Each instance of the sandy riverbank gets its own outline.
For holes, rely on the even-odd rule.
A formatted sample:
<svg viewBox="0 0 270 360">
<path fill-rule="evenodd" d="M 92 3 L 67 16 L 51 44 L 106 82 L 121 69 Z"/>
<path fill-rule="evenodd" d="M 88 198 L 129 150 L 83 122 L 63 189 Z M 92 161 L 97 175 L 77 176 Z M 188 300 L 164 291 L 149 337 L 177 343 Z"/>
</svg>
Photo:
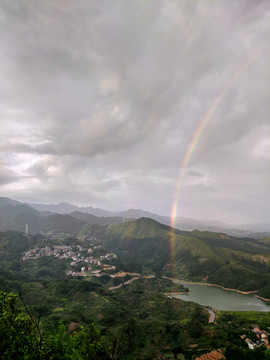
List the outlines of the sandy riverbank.
<svg viewBox="0 0 270 360">
<path fill-rule="evenodd" d="M 265 298 L 258 295 L 255 295 L 255 297 L 267 302 L 270 302 L 270 299 L 269 298 Z"/>
<path fill-rule="evenodd" d="M 189 292 L 170 292 L 168 293 L 163 293 L 167 296 L 174 295 L 185 295 L 191 293 Z"/>
</svg>

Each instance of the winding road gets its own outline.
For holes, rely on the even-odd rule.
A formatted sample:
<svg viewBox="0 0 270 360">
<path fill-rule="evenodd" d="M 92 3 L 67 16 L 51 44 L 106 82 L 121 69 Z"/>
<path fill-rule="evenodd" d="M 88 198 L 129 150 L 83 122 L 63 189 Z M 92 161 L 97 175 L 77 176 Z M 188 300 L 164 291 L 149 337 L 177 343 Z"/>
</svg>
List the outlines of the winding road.
<svg viewBox="0 0 270 360">
<path fill-rule="evenodd" d="M 209 323 L 214 323 L 215 319 L 215 315 L 213 311 L 208 308 L 205 308 L 209 313 L 210 314 L 209 319 Z"/>
</svg>

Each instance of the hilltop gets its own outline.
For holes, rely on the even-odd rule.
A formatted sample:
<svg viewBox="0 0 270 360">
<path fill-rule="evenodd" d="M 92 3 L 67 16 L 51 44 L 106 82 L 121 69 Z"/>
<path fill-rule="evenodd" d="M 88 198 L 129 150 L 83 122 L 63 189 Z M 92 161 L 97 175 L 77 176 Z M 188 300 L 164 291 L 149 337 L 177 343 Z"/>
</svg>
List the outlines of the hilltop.
<svg viewBox="0 0 270 360">
<path fill-rule="evenodd" d="M 175 284 L 163 276 L 172 274 L 172 261 L 176 267 L 174 273 L 178 278 L 202 281 L 208 274 L 208 281 L 241 289 L 257 288 L 266 297 L 270 281 L 269 270 L 270 239 L 266 238 L 258 240 L 249 238 L 239 239 L 221 233 L 203 232 L 197 230 L 192 232 L 177 230 L 148 218 L 142 218 L 118 224 L 103 225 L 99 224 L 87 224 L 74 236 L 51 232 L 45 235 L 26 235 L 20 232 L 0 232 L 0 290 L 18 292 L 26 305 L 29 313 L 38 321 L 42 334 L 50 334 L 51 338 L 65 344 L 69 335 L 83 334 L 82 326 L 87 329 L 94 323 L 101 335 L 100 339 L 109 358 L 122 359 L 172 359 L 176 357 L 183 359 L 191 359 L 215 349 L 222 348 L 230 360 L 232 354 L 237 354 L 237 358 L 252 359 L 252 354 L 241 337 L 243 327 L 249 327 L 256 320 L 264 329 L 269 321 L 269 313 L 261 314 L 246 314 L 243 320 L 238 314 L 227 315 L 220 311 L 214 324 L 210 323 L 206 309 L 194 303 L 184 302 L 166 295 L 166 293 L 188 291 L 183 286 Z M 265 349 L 256 349 L 259 358 L 266 359 Z M 57 334 L 52 331 L 59 321 L 62 321 L 61 330 Z M 54 214 L 63 219 L 69 220 L 68 215 Z"/>
<path fill-rule="evenodd" d="M 104 225 L 111 224 L 117 224 L 127 220 L 136 219 L 143 217 L 147 217 L 169 226 L 171 225 L 172 221 L 170 217 L 156 214 L 140 209 L 129 209 L 125 211 L 110 211 L 89 206 L 87 207 L 80 207 L 64 202 L 57 204 L 45 204 L 23 203 L 8 198 L 0 197 L 0 219 L 4 209 L 2 208 L 6 205 L 24 205 L 36 210 L 43 216 L 53 215 L 51 214 L 69 215 L 88 224 L 100 224 Z M 174 226 L 178 229 L 190 231 L 195 230 L 221 232 L 234 236 L 241 237 L 248 237 L 259 238 L 263 236 L 270 236 L 270 223 L 257 223 L 233 225 L 218 221 L 205 221 L 193 219 L 185 217 L 177 217 L 174 221 Z M 39 232 L 41 227 L 29 227 L 33 234 Z M 8 224 L 8 227 L 2 227 L 0 222 L 0 230 L 8 230 L 12 229 L 13 224 Z M 26 226 L 22 222 L 21 231 L 23 226 Z M 23 221 L 28 219 L 21 219 Z"/>
<path fill-rule="evenodd" d="M 126 258 L 140 263 L 142 267 L 149 268 L 162 274 L 171 275 L 173 270 L 178 278 L 189 280 L 200 281 L 207 278 L 208 282 L 245 291 L 258 290 L 263 297 L 270 297 L 270 277 L 269 273 L 270 255 L 270 238 L 257 239 L 232 237 L 223 233 L 203 232 L 197 230 L 191 232 L 174 229 L 173 236 L 171 227 L 159 223 L 151 219 L 143 218 L 133 221 L 117 225 L 111 225 L 91 230 L 94 235 L 109 249 Z"/>
<path fill-rule="evenodd" d="M 144 217 L 134 220 L 125 219 L 119 216 L 99 217 L 86 213 L 76 211 L 68 214 L 50 213 L 43 206 L 43 213 L 29 206 L 7 198 L 0 198 L 0 231 L 12 230 L 25 232 L 25 225 L 28 224 L 29 234 L 42 234 L 49 238 L 54 237 L 63 238 L 67 236 L 80 236 L 89 235 L 97 239 L 97 242 L 121 256 L 122 266 L 127 269 L 136 271 L 141 270 L 150 270 L 166 276 L 175 276 L 184 280 L 205 281 L 230 288 L 234 288 L 244 291 L 258 290 L 260 295 L 266 298 L 270 297 L 269 263 L 270 259 L 270 237 L 261 237 L 256 239 L 249 237 L 234 237 L 225 233 L 195 230 L 188 231 L 173 229 L 168 225 L 159 222 L 148 217 Z M 74 206 L 70 207 L 65 204 L 61 204 L 60 208 L 74 210 Z M 134 212 L 129 210 L 128 214 L 136 217 L 140 211 Z M 130 264 L 125 266 L 125 262 Z"/>
</svg>

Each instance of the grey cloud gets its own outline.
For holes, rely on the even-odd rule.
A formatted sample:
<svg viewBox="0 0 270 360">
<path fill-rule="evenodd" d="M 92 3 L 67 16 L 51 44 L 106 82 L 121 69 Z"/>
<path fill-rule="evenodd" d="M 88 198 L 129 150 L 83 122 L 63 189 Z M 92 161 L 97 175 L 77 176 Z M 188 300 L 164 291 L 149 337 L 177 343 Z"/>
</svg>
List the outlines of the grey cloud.
<svg viewBox="0 0 270 360">
<path fill-rule="evenodd" d="M 268 1 L 251 2 L 240 0 L 233 1 L 219 0 L 213 3 L 165 0 L 161 2 L 151 1 L 70 1 L 6 2 L 0 4 L 0 50 L 2 55 L 0 92 L 1 100 L 0 112 L 3 135 L 0 147 L 1 151 L 12 154 L 9 164 L 13 170 L 23 155 L 25 176 L 32 176 L 37 182 L 24 192 L 33 200 L 36 192 L 41 197 L 54 199 L 54 192 L 70 201 L 77 202 L 86 198 L 99 204 L 120 204 L 123 197 L 138 207 L 148 206 L 151 211 L 168 212 L 173 197 L 174 187 L 188 150 L 202 120 L 229 82 L 233 81 L 213 113 L 192 152 L 183 184 L 187 191 L 186 210 L 202 209 L 208 190 L 220 195 L 220 202 L 213 200 L 209 212 L 209 218 L 215 206 L 222 208 L 222 216 L 230 217 L 229 206 L 221 204 L 225 188 L 232 198 L 238 191 L 228 179 L 234 179 L 240 188 L 242 179 L 235 179 L 235 172 L 251 180 L 243 185 L 242 199 L 247 192 L 256 192 L 258 182 L 266 192 L 266 159 L 256 155 L 257 146 L 265 136 L 270 112 L 268 71 L 270 52 L 268 47 L 270 7 Z M 190 189 L 197 189 L 195 199 Z M 188 195 L 193 206 L 188 207 Z M 242 74 L 233 82 L 237 72 Z M 258 176 L 257 181 L 252 175 L 255 171 Z M 39 160 L 33 165 L 33 157 Z M 234 205 L 234 211 L 242 209 Z M 247 63 L 257 53 L 257 57 Z M 11 194 L 17 193 L 10 188 Z"/>
<path fill-rule="evenodd" d="M 200 177 L 202 178 L 206 176 L 200 172 L 199 172 L 195 170 L 190 170 L 186 172 L 186 176 L 187 175 L 194 177 Z"/>
<path fill-rule="evenodd" d="M 36 177 L 40 179 L 43 179 L 49 176 L 48 172 L 49 166 L 49 164 L 44 161 L 34 164 L 34 165 L 29 167 L 26 171 L 29 175 L 30 176 Z"/>
<path fill-rule="evenodd" d="M 2 185 L 16 182 L 18 180 L 18 176 L 12 171 L 8 169 L 3 166 L 1 166 L 0 183 L 0 185 Z"/>
</svg>

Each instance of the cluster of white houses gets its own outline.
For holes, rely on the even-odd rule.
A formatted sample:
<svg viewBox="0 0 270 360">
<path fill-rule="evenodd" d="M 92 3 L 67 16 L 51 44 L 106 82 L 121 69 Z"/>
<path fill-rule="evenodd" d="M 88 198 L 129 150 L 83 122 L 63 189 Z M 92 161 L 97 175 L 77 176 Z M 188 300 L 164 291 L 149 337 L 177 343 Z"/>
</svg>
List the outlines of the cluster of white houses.
<svg viewBox="0 0 270 360">
<path fill-rule="evenodd" d="M 85 276 L 87 275 L 86 271 L 88 271 L 88 275 L 101 276 L 100 274 L 101 270 L 115 270 L 115 266 L 110 265 L 106 263 L 103 264 L 102 261 L 107 261 L 116 258 L 116 255 L 113 253 L 105 253 L 104 255 L 96 256 L 90 255 L 97 249 L 102 248 L 101 245 L 92 246 L 92 248 L 84 248 L 80 245 L 72 246 L 62 245 L 57 246 L 48 246 L 41 248 L 35 248 L 30 250 L 24 253 L 23 260 L 37 259 L 43 256 L 54 256 L 60 260 L 64 259 L 68 259 L 72 260 L 70 264 L 73 267 L 79 264 L 83 263 L 86 265 L 81 267 L 79 273 L 74 271 L 68 271 L 68 275 L 79 276 L 77 275 Z"/>
<path fill-rule="evenodd" d="M 90 248 L 85 248 L 79 245 L 67 246 L 69 245 L 48 246 L 41 248 L 36 248 L 26 251 L 22 259 L 24 260 L 37 259 L 43 256 L 54 256 L 60 260 L 65 259 L 71 259 L 70 266 L 75 269 L 67 271 L 67 275 L 84 277 L 89 276 L 101 277 L 108 274 L 112 278 L 123 278 L 127 276 L 131 277 L 116 286 L 111 287 L 108 289 L 113 290 L 125 285 L 131 284 L 134 281 L 141 278 L 147 279 L 154 278 L 154 275 L 143 275 L 138 273 L 124 272 L 122 271 L 115 273 L 116 267 L 108 263 L 111 260 L 117 257 L 115 253 L 106 253 L 102 246 L 90 244 Z M 103 253 L 103 255 L 96 256 L 95 253 Z M 102 251 L 98 251 L 99 248 Z"/>
<path fill-rule="evenodd" d="M 259 330 L 261 329 L 257 326 L 255 324 L 252 331 L 256 334 L 257 339 L 256 341 L 252 341 L 248 338 L 246 338 L 244 334 L 241 338 L 245 338 L 245 342 L 246 342 L 249 348 L 249 349 L 254 350 L 254 349 L 264 345 L 266 346 L 269 351 L 270 349 L 269 338 L 269 334 L 268 332 L 264 330 Z"/>
</svg>

